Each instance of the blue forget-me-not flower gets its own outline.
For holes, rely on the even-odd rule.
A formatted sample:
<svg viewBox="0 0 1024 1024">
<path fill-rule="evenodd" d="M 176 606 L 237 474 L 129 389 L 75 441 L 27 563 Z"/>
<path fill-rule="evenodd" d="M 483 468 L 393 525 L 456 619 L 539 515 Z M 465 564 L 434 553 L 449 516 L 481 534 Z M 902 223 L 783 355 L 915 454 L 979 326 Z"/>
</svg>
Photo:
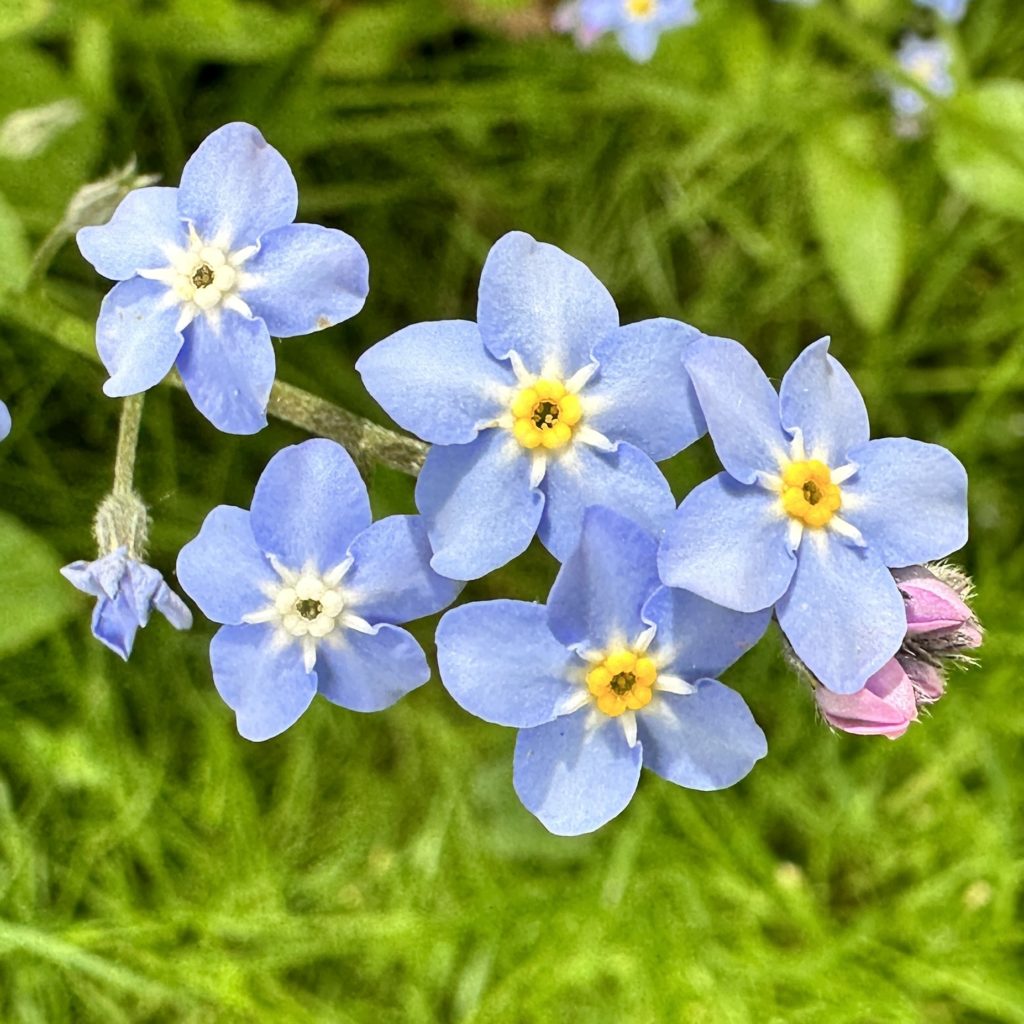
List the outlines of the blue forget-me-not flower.
<svg viewBox="0 0 1024 1024">
<path fill-rule="evenodd" d="M 508 562 L 526 548 L 535 533 L 559 560 L 566 558 L 577 542 L 584 507 L 597 503 L 615 507 L 653 530 L 661 529 L 675 506 L 668 486 L 655 463 L 677 453 L 704 433 L 705 425 L 683 365 L 682 353 L 700 332 L 680 322 L 659 318 L 621 327 L 614 300 L 594 275 L 580 262 L 555 247 L 514 231 L 494 244 L 481 274 L 477 323 L 460 320 L 416 324 L 400 331 L 366 351 L 356 365 L 369 392 L 399 424 L 432 444 L 416 486 L 416 502 L 426 521 L 437 571 L 457 579 L 474 579 Z"/>
<path fill-rule="evenodd" d="M 926 39 L 911 33 L 904 37 L 896 56 L 902 69 L 931 93 L 938 97 L 949 97 L 955 92 L 955 83 L 952 72 L 952 53 L 948 44 L 942 39 Z M 891 102 L 894 110 L 903 123 L 902 127 L 906 130 L 914 128 L 914 120 L 926 111 L 928 100 L 912 87 L 893 83 L 890 87 Z"/>
<path fill-rule="evenodd" d="M 738 342 L 703 337 L 688 350 L 686 362 L 725 471 L 699 485 L 685 498 L 664 536 L 659 558 L 662 581 L 683 588 L 730 608 L 748 611 L 774 606 L 781 626 L 798 657 L 825 686 L 838 693 L 856 692 L 901 647 L 907 625 L 903 599 L 888 567 L 902 567 L 942 558 L 967 541 L 966 474 L 960 462 L 943 447 L 905 438 L 870 440 L 867 412 L 858 389 L 842 365 L 829 355 L 827 337 L 808 346 L 785 374 L 778 395 L 754 358 Z"/>
<path fill-rule="evenodd" d="M 514 754 L 513 781 L 521 801 L 552 833 L 579 834 L 594 830 L 624 810 L 636 789 L 642 764 L 680 786 L 702 790 L 724 789 L 742 779 L 766 752 L 766 740 L 741 696 L 714 679 L 762 636 L 770 617 L 768 609 L 746 615 L 714 605 L 693 594 L 662 586 L 657 575 L 657 538 L 633 522 L 601 506 L 586 510 L 579 546 L 560 569 L 545 606 L 511 599 L 467 604 L 445 613 L 436 632 L 439 666 L 444 685 L 463 708 L 488 721 L 520 729 Z"/>
<path fill-rule="evenodd" d="M 367 490 L 348 453 L 335 442 L 316 438 L 282 450 L 271 459 L 258 482 L 250 510 L 221 505 L 211 511 L 198 534 L 179 554 L 177 572 L 183 586 L 209 619 L 224 624 L 211 641 L 210 655 L 214 681 L 222 698 L 236 713 L 239 733 L 250 740 L 263 740 L 283 732 L 301 716 L 317 693 L 347 709 L 368 712 L 383 709 L 428 680 L 431 672 L 419 643 L 398 625 L 440 610 L 456 598 L 460 585 L 435 574 L 429 567 L 430 548 L 420 518 L 396 515 L 372 523 Z"/>
<path fill-rule="evenodd" d="M 106 225 L 81 229 L 76 237 L 81 251 L 100 274 L 119 282 L 104 299 L 97 324 L 97 350 L 110 375 L 103 388 L 108 396 L 128 396 L 155 386 L 175 364 L 196 407 L 218 428 L 233 433 L 250 434 L 265 426 L 268 397 L 275 375 L 275 356 L 271 336 L 290 337 L 329 327 L 358 313 L 368 293 L 368 263 L 360 245 L 344 231 L 295 222 L 298 186 L 285 160 L 251 124 L 231 123 L 210 134 L 186 164 L 179 187 L 148 187 L 129 192 Z"/>
<path fill-rule="evenodd" d="M 125 660 L 130 656 L 137 630 L 147 625 L 152 610 L 156 609 L 177 629 L 189 629 L 192 624 L 191 612 L 181 599 L 172 591 L 158 571 L 130 554 L 126 546 L 121 546 L 91 562 L 80 560 L 63 567 L 61 572 L 76 588 L 97 599 L 93 614 L 91 627 L 94 637 Z"/>
<path fill-rule="evenodd" d="M 615 32 L 622 48 L 634 61 L 645 62 L 653 56 L 660 36 L 665 30 L 694 23 L 698 19 L 694 0 L 579 0 L 572 20 L 575 33 L 582 45 L 588 45 L 596 38 L 608 32 Z"/>
<path fill-rule="evenodd" d="M 966 11 L 969 0 L 915 0 L 916 5 L 932 9 L 948 22 L 957 22 L 962 19 Z"/>
</svg>

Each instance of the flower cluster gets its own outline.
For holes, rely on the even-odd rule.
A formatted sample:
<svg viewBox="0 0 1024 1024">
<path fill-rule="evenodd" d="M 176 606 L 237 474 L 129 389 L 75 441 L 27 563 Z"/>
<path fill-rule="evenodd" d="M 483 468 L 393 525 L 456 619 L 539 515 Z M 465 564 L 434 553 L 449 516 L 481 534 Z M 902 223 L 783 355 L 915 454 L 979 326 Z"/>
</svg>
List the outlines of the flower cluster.
<svg viewBox="0 0 1024 1024">
<path fill-rule="evenodd" d="M 807 346 L 775 388 L 744 346 L 666 317 L 622 325 L 612 296 L 584 264 L 552 245 L 514 231 L 495 242 L 481 272 L 476 318 L 412 324 L 370 347 L 356 363 L 366 388 L 394 421 L 430 445 L 414 493 L 419 514 L 372 521 L 366 488 L 350 455 L 334 441 L 314 439 L 279 451 L 264 469 L 248 509 L 219 505 L 177 557 L 180 584 L 218 628 L 209 649 L 214 684 L 249 740 L 267 740 L 293 725 L 317 696 L 354 712 L 383 710 L 431 677 L 425 652 L 403 624 L 447 609 L 464 585 L 522 554 L 535 535 L 561 565 L 545 605 L 503 599 L 469 603 L 446 612 L 435 631 L 442 683 L 458 704 L 483 720 L 519 729 L 511 775 L 520 800 L 552 833 L 577 834 L 600 827 L 629 804 L 644 766 L 680 786 L 710 791 L 737 784 L 766 752 L 766 740 L 742 697 L 717 679 L 777 620 L 801 672 L 811 677 L 820 714 L 838 730 L 896 737 L 945 689 L 945 665 L 968 660 L 982 639 L 965 578 L 938 561 L 967 540 L 966 471 L 943 447 L 904 438 L 871 440 L 865 403 L 825 337 Z M 296 334 L 352 316 L 366 296 L 366 263 L 359 246 L 341 232 L 294 223 L 294 182 L 282 159 L 250 125 L 228 125 L 207 139 L 185 168 L 180 189 L 144 188 L 126 197 L 107 226 L 82 230 L 79 244 L 99 270 L 119 280 L 101 311 L 97 338 L 115 396 L 153 385 L 176 363 L 197 405 L 219 426 L 242 433 L 262 426 L 273 368 L 268 334 Z M 129 485 L 140 407 L 125 405 L 113 493 L 96 521 L 101 559 L 65 567 L 69 580 L 99 598 L 93 632 L 125 658 L 153 606 L 181 629 L 190 623 L 189 611 L 142 558 L 147 511 Z M 574 10 L 591 29 L 620 30 L 626 47 L 649 56 L 657 31 L 691 5 L 581 2 Z M 676 502 L 659 465 L 707 432 L 724 469 Z"/>
</svg>

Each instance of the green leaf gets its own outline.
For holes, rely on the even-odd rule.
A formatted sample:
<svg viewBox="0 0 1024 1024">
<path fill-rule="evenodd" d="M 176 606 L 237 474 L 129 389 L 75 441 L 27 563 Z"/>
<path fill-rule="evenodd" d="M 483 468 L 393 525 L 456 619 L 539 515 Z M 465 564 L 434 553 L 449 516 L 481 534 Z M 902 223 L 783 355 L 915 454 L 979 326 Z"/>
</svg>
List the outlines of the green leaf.
<svg viewBox="0 0 1024 1024">
<path fill-rule="evenodd" d="M 0 193 L 0 265 L 3 269 L 0 279 L 0 291 L 9 290 L 20 290 L 26 281 L 30 264 L 30 253 L 23 226 L 15 209 L 11 206 L 2 193 Z"/>
<path fill-rule="evenodd" d="M 951 100 L 943 107 L 937 127 L 937 161 L 948 181 L 969 199 L 995 212 L 1024 219 L 1024 83 L 1006 80 L 990 82 Z"/>
<path fill-rule="evenodd" d="M 316 21 L 312 10 L 282 12 L 262 3 L 233 0 L 175 0 L 168 9 L 137 17 L 130 22 L 122 22 L 119 27 L 137 43 L 161 52 L 173 53 L 176 59 L 212 60 L 242 64 L 258 63 L 290 54 L 311 40 L 316 33 Z"/>
<path fill-rule="evenodd" d="M 872 152 L 871 135 L 860 120 L 841 125 L 804 146 L 804 159 L 813 224 L 828 265 L 842 295 L 856 319 L 866 330 L 877 334 L 887 325 L 900 294 L 904 272 L 904 221 L 898 190 L 869 162 L 867 155 Z"/>
<path fill-rule="evenodd" d="M 73 588 L 59 574 L 61 560 L 56 551 L 12 516 L 0 512 L 0 566 L 4 566 L 0 586 L 0 657 L 11 655 L 27 647 L 60 628 L 68 617 L 79 607 Z"/>
<path fill-rule="evenodd" d="M 38 24 L 49 14 L 51 6 L 48 0 L 0 0 L 0 40 L 32 29 Z"/>
</svg>

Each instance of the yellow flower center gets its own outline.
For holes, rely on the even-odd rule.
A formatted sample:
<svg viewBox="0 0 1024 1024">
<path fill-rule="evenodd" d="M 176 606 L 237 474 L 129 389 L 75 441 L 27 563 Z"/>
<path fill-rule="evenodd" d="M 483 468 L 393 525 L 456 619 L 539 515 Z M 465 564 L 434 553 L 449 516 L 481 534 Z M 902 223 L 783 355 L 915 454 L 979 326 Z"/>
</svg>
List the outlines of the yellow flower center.
<svg viewBox="0 0 1024 1024">
<path fill-rule="evenodd" d="M 524 448 L 531 449 L 542 447 L 553 450 L 564 447 L 572 439 L 573 429 L 582 417 L 582 409 L 580 401 L 576 394 L 568 392 L 561 382 L 548 379 L 538 379 L 533 384 L 522 389 L 515 397 L 511 405 L 513 421 L 512 429 L 515 437 Z"/>
<path fill-rule="evenodd" d="M 832 482 L 831 469 L 817 459 L 790 462 L 783 471 L 781 498 L 783 508 L 789 516 L 800 521 L 806 526 L 814 528 L 824 527 L 839 509 L 842 502 L 840 486 Z"/>
<path fill-rule="evenodd" d="M 657 671 L 651 658 L 623 649 L 612 653 L 587 673 L 586 682 L 589 691 L 596 699 L 597 707 L 605 714 L 612 717 L 620 716 L 627 710 L 638 710 L 650 703 L 653 695 L 653 686 L 657 678 Z"/>
<path fill-rule="evenodd" d="M 648 19 L 654 15 L 657 4 L 657 0 L 626 0 L 625 4 L 627 13 L 632 18 L 638 20 L 644 20 Z"/>
</svg>

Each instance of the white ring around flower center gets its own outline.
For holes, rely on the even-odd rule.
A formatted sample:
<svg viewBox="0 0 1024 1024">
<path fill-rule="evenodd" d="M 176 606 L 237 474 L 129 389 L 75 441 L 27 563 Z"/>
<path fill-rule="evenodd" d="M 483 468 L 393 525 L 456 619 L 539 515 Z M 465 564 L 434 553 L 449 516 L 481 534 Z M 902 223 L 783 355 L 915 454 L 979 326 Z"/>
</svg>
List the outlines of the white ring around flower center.
<svg viewBox="0 0 1024 1024">
<path fill-rule="evenodd" d="M 182 313 L 177 327 L 180 331 L 200 313 L 210 313 L 222 306 L 236 311 L 248 317 L 252 316 L 251 310 L 238 294 L 239 289 L 246 287 L 251 277 L 241 270 L 242 265 L 259 250 L 254 244 L 231 252 L 219 239 L 205 242 L 190 223 L 188 247 L 168 246 L 166 250 L 169 266 L 138 270 L 140 276 L 166 284 L 169 288 L 168 301 L 182 303 Z"/>
<path fill-rule="evenodd" d="M 242 617 L 245 624 L 268 624 L 276 627 L 279 642 L 286 644 L 297 641 L 301 643 L 306 671 L 311 672 L 315 666 L 317 645 L 321 640 L 332 644 L 339 639 L 336 633 L 346 628 L 369 633 L 373 629 L 366 620 L 352 613 L 340 582 L 352 564 L 351 557 L 322 575 L 309 565 L 299 572 L 288 569 L 271 555 L 269 559 L 281 582 L 265 585 L 264 590 L 269 602 L 264 607 Z"/>
</svg>

